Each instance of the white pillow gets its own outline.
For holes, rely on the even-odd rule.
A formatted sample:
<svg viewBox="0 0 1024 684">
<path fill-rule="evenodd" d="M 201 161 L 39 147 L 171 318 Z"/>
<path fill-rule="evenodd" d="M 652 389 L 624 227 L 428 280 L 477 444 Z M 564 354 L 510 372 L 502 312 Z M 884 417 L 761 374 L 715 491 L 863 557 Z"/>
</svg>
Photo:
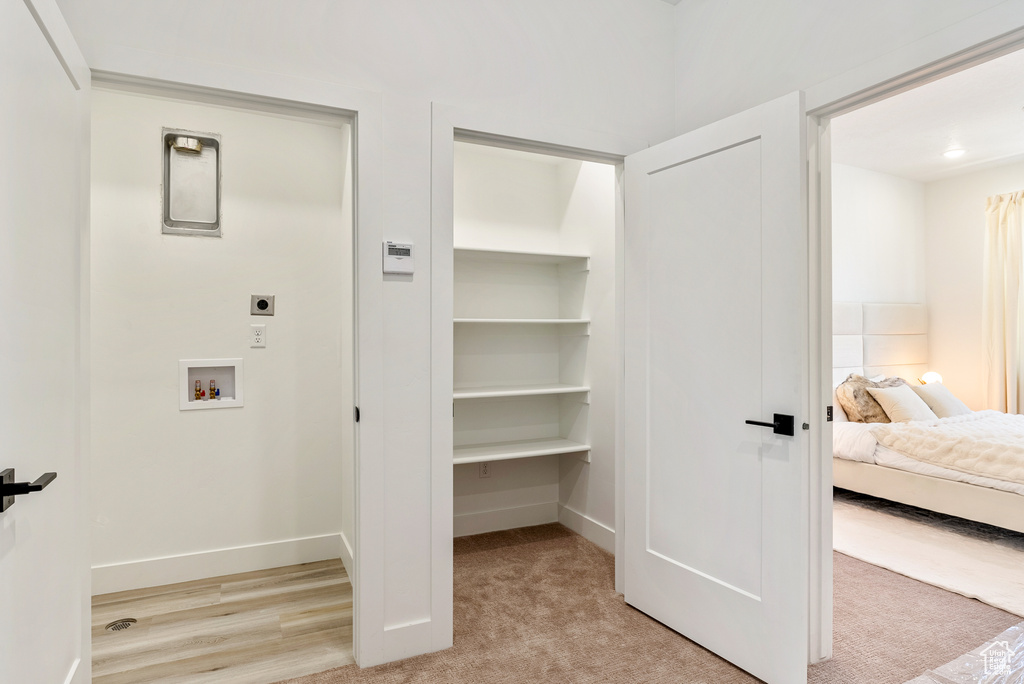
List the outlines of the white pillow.
<svg viewBox="0 0 1024 684">
<path fill-rule="evenodd" d="M 930 384 L 911 386 L 915 393 L 922 398 L 937 417 L 943 418 L 972 413 L 970 409 L 950 391 L 947 387 L 940 383 L 930 383 Z"/>
<path fill-rule="evenodd" d="M 878 403 L 892 422 L 903 422 L 915 420 L 935 420 L 937 416 L 909 385 L 901 385 L 890 388 L 880 388 L 866 387 L 867 391 Z"/>
</svg>

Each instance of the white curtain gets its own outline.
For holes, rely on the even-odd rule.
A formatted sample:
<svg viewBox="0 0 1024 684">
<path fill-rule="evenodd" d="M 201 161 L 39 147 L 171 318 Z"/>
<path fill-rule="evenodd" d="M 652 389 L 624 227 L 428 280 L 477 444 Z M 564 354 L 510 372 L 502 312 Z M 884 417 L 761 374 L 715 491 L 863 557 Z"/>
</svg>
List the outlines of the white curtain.
<svg viewBox="0 0 1024 684">
<path fill-rule="evenodd" d="M 1024 370 L 1021 329 L 1024 319 L 1021 314 L 1021 306 L 1024 302 L 1021 290 L 1024 273 L 1022 246 L 1022 217 L 1024 213 L 1024 190 L 1013 193 L 989 197 L 986 206 L 986 242 L 984 268 L 985 282 L 983 321 L 988 373 L 987 384 L 988 408 L 1017 414 L 1024 407 Z"/>
</svg>

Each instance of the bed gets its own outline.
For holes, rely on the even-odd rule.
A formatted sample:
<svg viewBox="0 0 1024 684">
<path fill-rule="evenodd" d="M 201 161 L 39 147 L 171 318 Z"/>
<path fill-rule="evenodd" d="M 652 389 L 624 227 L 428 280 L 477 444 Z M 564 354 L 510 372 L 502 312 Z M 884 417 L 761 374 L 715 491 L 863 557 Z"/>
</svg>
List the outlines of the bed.
<svg viewBox="0 0 1024 684">
<path fill-rule="evenodd" d="M 849 422 L 834 396 L 833 455 L 833 483 L 837 487 L 1024 533 L 1024 485 L 999 477 L 994 478 L 967 472 L 952 462 L 956 469 L 942 466 L 942 462 L 923 462 L 905 455 L 900 449 L 909 443 L 893 436 L 901 429 L 898 425 L 879 431 L 870 424 Z M 927 370 L 927 310 L 922 304 L 834 303 L 833 311 L 833 387 L 839 385 L 852 373 L 870 378 L 901 377 L 913 383 Z M 993 412 L 977 412 L 958 420 L 945 418 L 921 423 L 934 423 L 936 429 L 954 429 L 951 439 L 958 439 L 955 426 L 942 427 L 942 422 L 969 423 L 974 433 L 988 420 L 1005 423 L 1011 441 L 1017 423 L 1024 432 L 1024 416 L 1007 416 Z M 876 433 L 882 432 L 881 444 Z"/>
</svg>

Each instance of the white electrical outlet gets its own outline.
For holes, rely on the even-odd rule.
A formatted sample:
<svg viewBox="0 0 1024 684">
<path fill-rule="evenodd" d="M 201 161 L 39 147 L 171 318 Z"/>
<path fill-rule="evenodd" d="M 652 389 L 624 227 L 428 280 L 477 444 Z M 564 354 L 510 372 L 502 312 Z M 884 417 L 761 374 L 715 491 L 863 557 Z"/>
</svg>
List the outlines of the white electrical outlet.
<svg viewBox="0 0 1024 684">
<path fill-rule="evenodd" d="M 251 335 L 250 346 L 253 348 L 266 348 L 266 324 L 251 324 Z"/>
<path fill-rule="evenodd" d="M 488 462 L 480 462 L 479 465 L 479 478 L 489 478 L 491 475 L 491 464 Z"/>
</svg>

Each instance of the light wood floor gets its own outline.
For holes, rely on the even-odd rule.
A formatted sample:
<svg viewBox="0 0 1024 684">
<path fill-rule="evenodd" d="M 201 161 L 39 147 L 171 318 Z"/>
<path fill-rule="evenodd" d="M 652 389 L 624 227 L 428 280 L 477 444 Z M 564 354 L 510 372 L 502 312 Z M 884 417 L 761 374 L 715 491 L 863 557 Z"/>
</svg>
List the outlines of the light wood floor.
<svg viewBox="0 0 1024 684">
<path fill-rule="evenodd" d="M 141 684 L 151 682 L 170 683 L 267 684 L 352 663 L 352 594 L 350 581 L 340 561 L 332 560 L 92 597 L 93 684 Z M 136 618 L 138 623 L 125 631 L 108 632 L 104 626 L 120 618 Z"/>
</svg>

